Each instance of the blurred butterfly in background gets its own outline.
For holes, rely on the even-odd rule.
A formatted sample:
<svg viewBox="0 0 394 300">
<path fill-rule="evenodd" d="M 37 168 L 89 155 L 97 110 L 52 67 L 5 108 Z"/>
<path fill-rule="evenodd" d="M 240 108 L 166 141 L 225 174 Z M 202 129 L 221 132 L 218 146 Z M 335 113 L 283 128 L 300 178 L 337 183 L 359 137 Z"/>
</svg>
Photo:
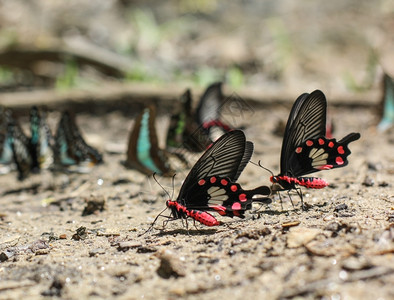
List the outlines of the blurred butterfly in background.
<svg viewBox="0 0 394 300">
<path fill-rule="evenodd" d="M 324 179 L 313 177 L 302 177 L 302 176 L 322 170 L 344 167 L 348 164 L 347 157 L 351 153 L 348 147 L 349 143 L 359 139 L 360 133 L 350 133 L 338 142 L 334 139 L 329 139 L 325 137 L 326 131 L 326 114 L 327 104 L 325 95 L 318 89 L 310 94 L 306 93 L 299 96 L 295 102 L 290 113 L 287 123 L 282 144 L 280 164 L 280 174 L 276 176 L 271 176 L 270 181 L 275 184 L 273 190 L 287 190 L 296 189 L 296 185 L 317 189 L 326 187 L 328 184 Z M 302 202 L 302 194 L 299 194 Z"/>
<path fill-rule="evenodd" d="M 221 110 L 223 103 L 222 82 L 217 82 L 210 85 L 206 90 L 202 96 L 197 107 L 195 117 L 196 117 L 196 121 L 200 128 L 202 128 L 205 133 L 208 137 L 211 142 L 213 142 L 225 133 L 231 130 L 231 127 L 225 124 L 221 120 Z"/>
<path fill-rule="evenodd" d="M 383 77 L 383 94 L 381 102 L 381 120 L 379 124 L 378 123 L 378 128 L 380 131 L 384 131 L 388 129 L 393 126 L 394 122 L 394 83 L 393 78 L 391 78 L 388 74 L 384 74 Z"/>
<path fill-rule="evenodd" d="M 66 169 L 68 171 L 82 173 L 86 173 L 90 172 L 93 166 L 103 162 L 102 155 L 94 148 L 88 145 L 83 138 L 79 130 L 75 121 L 75 116 L 66 111 L 62 115 L 55 136 L 54 159 L 56 166 Z"/>
<path fill-rule="evenodd" d="M 10 145 L 12 150 L 13 160 L 16 165 L 18 172 L 18 179 L 21 180 L 25 179 L 31 171 L 33 166 L 33 161 L 31 153 L 31 149 L 30 140 L 25 134 L 17 121 L 13 118 L 11 118 L 8 124 L 8 129 Z"/>
<path fill-rule="evenodd" d="M 202 152 L 209 144 L 205 134 L 201 140 L 201 136 L 200 129 L 193 116 L 192 109 L 192 101 L 190 89 L 187 89 L 178 102 L 174 109 L 173 113 L 170 118 L 170 123 L 167 135 L 166 145 L 169 152 L 174 152 L 180 148 L 184 148 L 192 152 Z"/>
<path fill-rule="evenodd" d="M 133 127 L 130 133 L 129 137 L 127 153 L 127 158 L 124 166 L 136 169 L 149 176 L 155 173 L 164 176 L 172 176 L 173 172 L 169 164 L 165 151 L 159 148 L 157 135 L 155 126 L 156 114 L 156 110 L 154 106 L 147 106 L 136 119 Z"/>
<path fill-rule="evenodd" d="M 170 124 L 167 135 L 167 150 L 172 153 L 176 153 L 176 149 L 184 148 L 192 152 L 199 152 L 203 151 L 214 141 L 232 128 L 220 121 L 223 96 L 221 88 L 222 84 L 221 82 L 210 84 L 201 97 L 194 113 L 192 109 L 192 97 L 189 89 L 182 95 L 179 102 L 175 107 L 170 119 Z"/>
<path fill-rule="evenodd" d="M 44 113 L 39 111 L 39 109 L 35 106 L 33 106 L 30 111 L 30 126 L 31 134 L 30 143 L 32 158 L 32 165 L 33 171 L 38 171 L 41 169 L 47 169 L 53 164 L 54 160 L 54 138 L 48 125 L 45 117 Z"/>
<path fill-rule="evenodd" d="M 12 116 L 11 115 L 11 111 L 0 105 L 0 174 L 6 174 L 10 172 L 14 168 L 13 155 L 10 135 L 9 132 L 9 126 L 8 126 L 11 121 Z"/>
</svg>

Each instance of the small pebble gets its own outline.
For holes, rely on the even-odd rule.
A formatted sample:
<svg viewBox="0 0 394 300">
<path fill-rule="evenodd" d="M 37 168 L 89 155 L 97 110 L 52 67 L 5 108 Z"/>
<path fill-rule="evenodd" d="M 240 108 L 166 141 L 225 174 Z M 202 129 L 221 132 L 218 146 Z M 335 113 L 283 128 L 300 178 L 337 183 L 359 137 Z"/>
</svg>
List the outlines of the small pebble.
<svg viewBox="0 0 394 300">
<path fill-rule="evenodd" d="M 179 257 L 171 250 L 167 249 L 163 249 L 157 253 L 158 258 L 159 256 L 160 261 L 160 265 L 158 269 L 157 270 L 157 274 L 161 277 L 167 279 L 171 277 L 172 277 L 176 278 L 185 276 L 185 269 L 183 263 Z"/>
<path fill-rule="evenodd" d="M 97 249 L 93 249 L 89 251 L 89 255 L 90 257 L 97 256 L 101 254 L 105 254 L 105 249 L 99 248 L 95 248 Z"/>
<path fill-rule="evenodd" d="M 343 203 L 344 204 L 337 205 L 334 209 L 335 213 L 336 212 L 343 210 L 346 210 L 348 208 L 347 204 Z"/>
</svg>

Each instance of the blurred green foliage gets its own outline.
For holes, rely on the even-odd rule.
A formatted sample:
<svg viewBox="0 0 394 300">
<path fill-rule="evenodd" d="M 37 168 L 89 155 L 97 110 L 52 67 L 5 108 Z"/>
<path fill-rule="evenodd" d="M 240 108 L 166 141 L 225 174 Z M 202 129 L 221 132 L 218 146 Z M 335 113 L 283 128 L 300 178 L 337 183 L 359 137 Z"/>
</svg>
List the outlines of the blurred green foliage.
<svg viewBox="0 0 394 300">
<path fill-rule="evenodd" d="M 80 84 L 79 68 L 77 64 L 74 60 L 70 59 L 66 61 L 64 67 L 64 72 L 57 77 L 56 80 L 55 84 L 55 88 L 59 90 L 65 90 L 70 89 L 76 87 Z"/>
<path fill-rule="evenodd" d="M 10 82 L 14 80 L 14 75 L 12 71 L 5 67 L 0 67 L 0 82 L 1 84 L 5 84 Z"/>
<path fill-rule="evenodd" d="M 274 68 L 279 75 L 283 72 L 290 62 L 294 54 L 295 48 L 292 42 L 288 29 L 284 23 L 283 20 L 277 17 L 267 18 L 266 22 L 267 28 L 271 36 L 272 40 L 274 44 L 273 59 Z"/>
<path fill-rule="evenodd" d="M 348 71 L 343 75 L 343 79 L 347 88 L 348 89 L 355 92 L 362 92 L 368 90 L 373 86 L 375 78 L 376 78 L 377 68 L 379 64 L 379 55 L 375 50 L 371 48 L 369 54 L 367 58 L 365 70 L 365 76 L 361 83 L 358 83 L 352 73 Z"/>
<path fill-rule="evenodd" d="M 237 89 L 241 87 L 244 83 L 244 75 L 241 69 L 235 66 L 233 66 L 227 71 L 226 78 L 228 83 L 232 88 Z"/>
</svg>

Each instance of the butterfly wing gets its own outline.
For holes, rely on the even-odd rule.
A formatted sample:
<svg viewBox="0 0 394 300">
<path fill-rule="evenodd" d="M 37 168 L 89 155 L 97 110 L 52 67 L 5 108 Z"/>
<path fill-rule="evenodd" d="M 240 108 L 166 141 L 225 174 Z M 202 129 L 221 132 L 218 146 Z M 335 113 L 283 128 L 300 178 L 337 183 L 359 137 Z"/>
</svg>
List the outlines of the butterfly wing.
<svg viewBox="0 0 394 300">
<path fill-rule="evenodd" d="M 220 117 L 220 108 L 222 101 L 223 96 L 222 91 L 222 82 L 217 82 L 210 85 L 205 91 L 203 95 L 200 100 L 196 110 L 196 121 L 200 126 L 211 121 L 218 120 Z"/>
<path fill-rule="evenodd" d="M 190 89 L 187 89 L 181 97 L 179 102 L 170 118 L 170 125 L 167 134 L 167 149 L 171 152 L 177 151 L 180 148 L 185 148 L 192 152 L 199 152 L 205 149 L 208 145 L 208 138 L 204 135 L 202 140 L 200 140 L 201 135 L 199 131 L 198 125 L 192 116 L 192 101 Z"/>
<path fill-rule="evenodd" d="M 210 141 L 215 141 L 222 135 L 226 132 L 230 131 L 231 129 L 229 126 L 220 121 L 221 113 L 221 107 L 223 103 L 222 82 L 212 83 L 207 89 L 201 98 L 196 111 L 196 119 L 200 129 L 207 135 Z"/>
<path fill-rule="evenodd" d="M 94 165 L 102 162 L 102 156 L 96 149 L 88 145 L 83 138 L 76 124 L 74 115 L 67 112 L 63 112 L 57 131 L 55 141 L 55 161 L 62 166 L 68 167 L 70 171 L 74 171 L 84 173 L 89 172 Z"/>
<path fill-rule="evenodd" d="M 240 163 L 236 174 L 233 178 L 233 182 L 234 181 L 238 180 L 239 177 L 246 166 L 248 162 L 249 162 L 254 150 L 254 146 L 252 142 L 248 141 L 247 141 L 245 145 L 245 149 L 244 154 Z"/>
<path fill-rule="evenodd" d="M 290 156 L 289 159 L 293 160 L 292 170 L 295 174 L 295 176 L 304 175 L 322 170 L 326 170 L 336 168 L 343 167 L 348 164 L 347 158 L 351 153 L 348 147 L 349 143 L 359 139 L 361 135 L 358 133 L 351 133 L 337 142 L 336 139 L 328 139 L 324 137 L 320 137 L 316 139 L 309 139 L 296 148 Z"/>
<path fill-rule="evenodd" d="M 22 129 L 19 125 L 15 120 L 11 120 L 11 121 L 8 125 L 9 135 L 13 156 L 14 161 L 16 164 L 18 172 L 18 179 L 21 180 L 25 179 L 31 170 L 33 161 L 31 156 L 29 139 L 24 133 Z"/>
<path fill-rule="evenodd" d="M 193 167 L 186 178 L 181 188 L 177 201 L 184 205 L 186 200 L 187 190 L 193 189 L 200 179 L 215 176 L 226 178 L 229 178 L 229 180 L 234 181 L 246 165 L 246 159 L 250 154 L 245 155 L 246 141 L 244 133 L 240 130 L 234 130 L 225 134 L 210 146 L 200 158 Z M 253 150 L 248 146 L 249 151 Z"/>
<path fill-rule="evenodd" d="M 143 111 L 137 118 L 129 137 L 126 165 L 129 167 L 135 168 L 147 175 L 151 175 L 155 173 L 166 176 L 171 176 L 172 172 L 168 163 L 164 152 L 158 146 L 157 136 L 155 126 L 156 111 L 153 106 L 149 106 L 143 110 Z"/>
<path fill-rule="evenodd" d="M 298 146 L 308 139 L 313 139 L 325 136 L 326 128 L 326 111 L 327 105 L 325 95 L 320 90 L 316 90 L 310 94 L 305 93 L 299 96 L 295 102 L 289 116 L 284 135 L 281 152 L 281 174 L 290 174 L 294 176 L 303 175 L 296 173 L 293 169 L 298 169 L 298 162 L 291 158 L 293 153 Z"/>
<path fill-rule="evenodd" d="M 53 155 L 54 140 L 52 134 L 44 116 L 40 112 L 37 107 L 33 106 L 30 112 L 30 122 L 31 136 L 30 140 L 32 152 L 33 168 L 42 169 L 47 169 L 53 162 Z"/>
<path fill-rule="evenodd" d="M 392 78 L 388 75 L 384 73 L 383 83 L 383 87 L 384 91 L 383 96 L 381 103 L 381 110 L 382 118 L 378 126 L 378 130 L 384 131 L 389 128 L 394 124 L 394 82 Z"/>
<path fill-rule="evenodd" d="M 190 89 L 187 89 L 181 97 L 179 102 L 176 106 L 172 115 L 170 119 L 170 125 L 167 134 L 167 141 L 166 139 L 167 148 L 171 149 L 175 148 L 175 149 L 183 146 L 183 142 L 184 133 L 186 129 L 188 116 L 190 115 L 191 105 L 191 96 Z"/>
<path fill-rule="evenodd" d="M 11 112 L 4 107 L 0 105 L 0 164 L 3 165 L 0 169 L 0 174 L 4 174 L 9 172 L 11 170 L 10 166 L 12 163 L 13 156 L 11 143 L 8 124 L 10 123 L 11 119 Z"/>
</svg>

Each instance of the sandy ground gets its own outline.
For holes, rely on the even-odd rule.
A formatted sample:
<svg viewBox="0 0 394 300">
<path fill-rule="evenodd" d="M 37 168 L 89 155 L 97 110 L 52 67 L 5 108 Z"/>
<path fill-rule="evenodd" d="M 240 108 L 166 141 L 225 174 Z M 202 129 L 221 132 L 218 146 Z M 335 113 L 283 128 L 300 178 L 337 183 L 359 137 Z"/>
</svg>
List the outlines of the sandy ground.
<svg viewBox="0 0 394 300">
<path fill-rule="evenodd" d="M 295 207 L 291 205 L 286 193 L 282 193 L 283 209 L 277 195 L 270 206 L 256 207 L 259 211 L 249 214 L 245 220 L 218 217 L 225 224 L 214 229 L 190 223 L 188 231 L 180 220 L 170 222 L 162 229 L 163 219 L 159 219 L 151 232 L 140 236 L 165 206 L 166 194 L 155 181 L 120 165 L 125 155 L 104 153 L 105 163 L 88 174 L 54 174 L 47 171 L 30 177 L 23 182 L 17 182 L 15 173 L 2 176 L 0 190 L 0 299 L 39 299 L 45 296 L 59 296 L 66 299 L 174 299 L 181 296 L 190 299 L 283 299 L 287 298 L 326 299 L 394 299 L 394 194 L 392 185 L 394 181 L 393 132 L 382 134 L 375 131 L 376 117 L 373 111 L 360 108 L 333 108 L 330 112 L 335 124 L 335 137 L 340 138 L 352 131 L 361 132 L 361 139 L 351 144 L 350 164 L 345 168 L 320 172 L 319 176 L 328 180 L 332 185 L 322 190 L 302 190 L 309 210 L 301 212 L 299 199 L 296 195 L 292 197 Z M 281 137 L 273 134 L 279 120 L 286 121 L 290 107 L 273 106 L 269 108 L 255 108 L 245 117 L 233 121 L 239 126 L 244 125 L 247 138 L 255 143 L 254 162 L 260 160 L 264 166 L 278 173 Z M 86 114 L 78 115 L 78 121 L 88 140 L 102 150 L 119 145 L 124 148 L 132 120 L 117 111 L 99 117 Z M 238 182 L 246 189 L 268 183 L 270 174 L 259 167 L 249 164 Z M 105 201 L 105 210 L 82 216 L 88 200 Z M 179 169 L 175 181 L 175 196 L 188 171 Z M 171 178 L 158 178 L 159 182 L 172 194 Z M 165 117 L 158 121 L 165 124 Z"/>
</svg>

